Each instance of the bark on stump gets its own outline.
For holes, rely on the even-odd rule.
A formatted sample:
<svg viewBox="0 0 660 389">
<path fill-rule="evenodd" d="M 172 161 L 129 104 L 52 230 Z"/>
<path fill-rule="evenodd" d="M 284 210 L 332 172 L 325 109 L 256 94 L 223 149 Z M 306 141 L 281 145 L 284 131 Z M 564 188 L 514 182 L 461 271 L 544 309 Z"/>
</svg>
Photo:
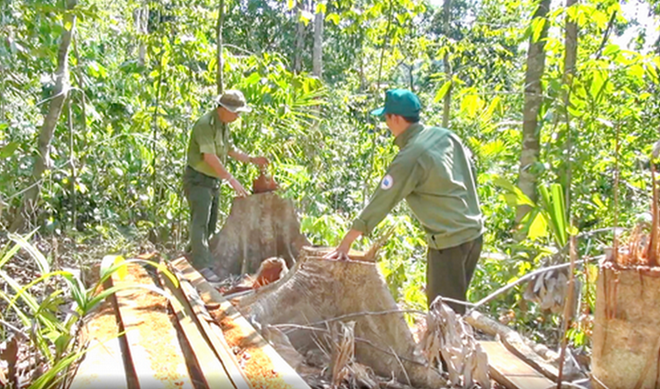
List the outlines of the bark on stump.
<svg viewBox="0 0 660 389">
<path fill-rule="evenodd" d="M 254 194 L 244 198 L 235 198 L 229 215 L 221 231 L 211 239 L 210 246 L 215 262 L 212 269 L 223 279 L 233 274 L 255 273 L 263 260 L 272 257 L 281 257 L 286 261 L 288 268 L 292 267 L 301 247 L 310 243 L 300 232 L 300 226 L 295 209 L 291 201 L 279 197 L 275 192 Z"/>
<path fill-rule="evenodd" d="M 660 345 L 660 311 L 657 307 L 657 297 L 660 292 L 660 268 L 638 267 L 622 268 L 610 262 L 601 265 L 597 283 L 596 310 L 593 340 L 592 373 L 592 384 L 594 388 L 655 388 L 659 387 Z"/>
<path fill-rule="evenodd" d="M 355 255 L 351 261 L 330 261 L 322 258 L 330 249 L 304 247 L 296 265 L 283 279 L 262 288 L 255 294 L 242 298 L 238 303 L 239 310 L 253 321 L 263 325 L 294 324 L 307 326 L 322 321 L 353 313 L 387 311 L 399 309 L 374 261 L 359 260 Z M 355 344 L 356 362 L 369 366 L 380 376 L 391 377 L 393 373 L 400 382 L 407 384 L 408 377 L 414 387 L 433 388 L 443 387 L 445 382 L 437 372 L 425 366 L 426 362 L 419 351 L 402 313 L 383 314 L 345 318 L 346 322 L 355 321 L 355 338 L 370 341 L 370 344 L 357 340 Z M 315 342 L 320 337 L 318 333 L 295 328 L 288 336 L 293 346 L 304 355 L 307 350 L 318 347 Z M 317 328 L 326 329 L 325 324 L 318 324 Z"/>
</svg>

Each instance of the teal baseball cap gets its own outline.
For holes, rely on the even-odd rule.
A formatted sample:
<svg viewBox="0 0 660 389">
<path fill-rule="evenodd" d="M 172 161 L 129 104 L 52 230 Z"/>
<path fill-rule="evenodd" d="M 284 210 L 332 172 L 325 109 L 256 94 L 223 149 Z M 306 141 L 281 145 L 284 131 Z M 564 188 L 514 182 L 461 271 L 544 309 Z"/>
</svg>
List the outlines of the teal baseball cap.
<svg viewBox="0 0 660 389">
<path fill-rule="evenodd" d="M 421 104 L 419 98 L 414 93 L 409 90 L 403 89 L 393 89 L 386 92 L 385 103 L 384 107 L 371 111 L 371 115 L 382 117 L 386 114 L 393 114 L 411 118 L 418 118 L 421 110 Z"/>
</svg>

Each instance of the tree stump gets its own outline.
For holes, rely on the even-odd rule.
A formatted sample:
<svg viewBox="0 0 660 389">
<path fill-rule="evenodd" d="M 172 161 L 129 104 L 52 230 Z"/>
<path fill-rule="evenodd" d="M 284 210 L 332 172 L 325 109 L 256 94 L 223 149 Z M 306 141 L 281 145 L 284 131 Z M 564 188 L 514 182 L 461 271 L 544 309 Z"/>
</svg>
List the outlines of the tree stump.
<svg viewBox="0 0 660 389">
<path fill-rule="evenodd" d="M 212 269 L 223 279 L 231 275 L 250 273 L 255 273 L 263 260 L 272 257 L 282 257 L 289 268 L 293 266 L 302 246 L 311 244 L 300 232 L 300 226 L 293 203 L 289 200 L 283 199 L 273 192 L 254 194 L 247 197 L 234 199 L 230 213 L 220 232 L 211 239 L 210 246 L 215 262 Z"/>
<path fill-rule="evenodd" d="M 375 263 L 353 255 L 351 261 L 332 261 L 321 258 L 331 249 L 304 247 L 296 264 L 281 280 L 260 289 L 253 295 L 247 296 L 238 301 L 238 307 L 246 317 L 262 325 L 293 324 L 299 327 L 279 327 L 288 332 L 291 343 L 301 354 L 318 347 L 319 333 L 299 326 L 313 326 L 322 331 L 328 328 L 329 324 L 319 322 L 354 313 L 389 311 L 399 309 Z M 408 378 L 413 386 L 423 388 L 438 388 L 446 384 L 438 372 L 428 367 L 401 312 L 377 315 L 365 315 L 343 318 L 344 322 L 355 321 L 355 353 L 356 361 L 372 368 L 376 374 L 386 377 L 394 375 L 402 383 L 408 384 Z"/>
<path fill-rule="evenodd" d="M 593 337 L 592 382 L 594 388 L 657 388 L 660 383 L 660 311 L 656 297 L 660 294 L 660 269 L 646 266 L 638 266 L 622 267 L 612 262 L 601 263 L 597 284 L 595 324 Z"/>
</svg>

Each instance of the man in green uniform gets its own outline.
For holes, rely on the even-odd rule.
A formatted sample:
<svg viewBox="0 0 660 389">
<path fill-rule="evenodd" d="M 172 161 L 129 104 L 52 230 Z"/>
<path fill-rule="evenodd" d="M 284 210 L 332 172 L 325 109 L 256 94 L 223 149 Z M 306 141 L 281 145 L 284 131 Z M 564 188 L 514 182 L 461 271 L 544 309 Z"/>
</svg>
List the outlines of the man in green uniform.
<svg viewBox="0 0 660 389">
<path fill-rule="evenodd" d="M 217 98 L 217 107 L 204 115 L 195 123 L 190 138 L 187 155 L 187 166 L 183 177 L 184 193 L 190 205 L 191 218 L 189 232 L 190 236 L 192 264 L 210 281 L 220 281 L 210 268 L 212 258 L 208 244 L 209 237 L 215 232 L 217 222 L 220 180 L 226 180 L 239 197 L 247 196 L 245 188 L 226 170 L 225 166 L 228 156 L 242 162 L 249 162 L 261 166 L 268 165 L 268 159 L 264 157 L 251 157 L 235 148 L 232 142 L 227 124 L 236 121 L 241 113 L 251 111 L 242 93 L 235 90 L 229 90 Z"/>
<path fill-rule="evenodd" d="M 337 248 L 325 257 L 332 259 L 345 259 L 353 242 L 361 235 L 370 233 L 384 218 L 400 200 L 405 199 L 427 234 L 428 249 L 427 258 L 427 284 L 426 291 L 429 307 L 437 296 L 465 301 L 467 290 L 482 249 L 483 219 L 479 206 L 474 172 L 469 151 L 455 133 L 443 128 L 425 126 L 419 122 L 421 106 L 418 96 L 407 90 L 396 89 L 387 92 L 384 107 L 373 111 L 371 115 L 384 116 L 387 125 L 394 137 L 399 151 L 365 209 L 361 213 Z M 458 313 L 465 313 L 465 306 L 449 302 L 450 306 Z"/>
</svg>

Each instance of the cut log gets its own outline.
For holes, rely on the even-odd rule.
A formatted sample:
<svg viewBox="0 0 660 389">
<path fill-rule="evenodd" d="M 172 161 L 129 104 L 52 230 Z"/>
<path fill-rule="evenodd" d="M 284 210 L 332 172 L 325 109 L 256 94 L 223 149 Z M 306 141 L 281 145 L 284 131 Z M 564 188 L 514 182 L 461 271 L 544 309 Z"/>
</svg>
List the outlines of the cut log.
<svg viewBox="0 0 660 389">
<path fill-rule="evenodd" d="M 214 318 L 231 328 L 222 328 L 231 330 L 233 335 L 240 335 L 242 348 L 248 350 L 256 350 L 265 361 L 272 366 L 269 377 L 259 377 L 255 374 L 249 374 L 255 371 L 259 372 L 259 356 L 247 359 L 245 368 L 246 374 L 253 387 L 264 388 L 276 387 L 298 389 L 310 389 L 307 384 L 282 358 L 275 350 L 234 307 L 195 270 L 183 257 L 172 262 L 172 266 L 178 270 L 182 276 L 195 287 L 204 303 Z M 230 346 L 235 346 L 230 343 L 231 339 L 227 337 L 227 341 Z"/>
<path fill-rule="evenodd" d="M 191 308 L 187 303 L 184 295 L 180 288 L 175 287 L 168 277 L 160 275 L 161 282 L 173 294 L 175 298 L 170 300 L 170 304 L 185 338 L 193 352 L 193 357 L 203 376 L 205 388 L 244 388 L 247 386 L 236 386 L 227 373 L 223 364 L 217 357 L 201 333 L 195 321 L 194 314 Z"/>
<path fill-rule="evenodd" d="M 494 336 L 499 336 L 502 342 L 507 349 L 554 382 L 556 382 L 558 377 L 558 369 L 550 364 L 538 355 L 531 347 L 532 342 L 524 338 L 518 333 L 512 329 L 493 320 L 473 310 L 471 314 L 465 317 L 466 322 L 475 328 L 480 330 L 487 334 Z"/>
<path fill-rule="evenodd" d="M 301 247 L 311 243 L 300 233 L 300 225 L 292 201 L 280 198 L 275 192 L 256 194 L 242 198 L 235 198 L 229 215 L 221 231 L 211 239 L 210 246 L 214 259 L 213 270 L 222 278 L 235 274 L 255 273 L 263 260 L 273 257 L 279 257 L 284 259 L 288 267 L 292 267 Z"/>
<path fill-rule="evenodd" d="M 610 262 L 605 262 L 600 267 L 597 283 L 595 323 L 593 337 L 592 370 L 592 384 L 594 388 L 658 388 L 660 359 L 660 312 L 657 308 L 657 297 L 660 291 L 660 269 L 643 266 L 632 266 L 628 268 L 622 268 Z"/>
<path fill-rule="evenodd" d="M 488 354 L 491 377 L 508 389 L 548 389 L 557 386 L 553 382 L 525 363 L 504 347 L 501 343 L 493 341 L 482 341 L 480 343 L 486 353 Z"/>
<path fill-rule="evenodd" d="M 125 355 L 130 357 L 130 367 L 125 360 L 125 365 L 129 366 L 129 387 L 156 388 L 166 388 L 175 387 L 193 389 L 188 372 L 188 368 L 179 344 L 176 331 L 168 315 L 166 298 L 143 289 L 125 289 L 119 291 L 115 294 L 116 312 L 121 324 L 119 330 L 124 331 L 128 346 L 128 350 L 121 350 Z M 138 284 L 154 286 L 152 280 L 143 268 L 135 264 L 128 264 L 128 274 L 125 279 L 120 280 L 117 273 L 113 274 L 112 279 L 113 286 Z M 131 383 L 133 374 L 138 383 Z M 134 371 L 130 371 L 131 366 Z"/>
<path fill-rule="evenodd" d="M 89 342 L 84 358 L 80 364 L 69 388 L 73 389 L 104 388 L 129 389 L 121 350 L 118 330 L 115 316 L 109 303 L 105 303 L 84 328 L 83 338 Z"/>
<path fill-rule="evenodd" d="M 291 324 L 306 326 L 352 313 L 390 311 L 398 308 L 374 262 L 353 260 L 343 261 L 332 261 L 321 258 L 330 250 L 304 247 L 296 264 L 283 279 L 259 289 L 256 293 L 238 300 L 238 307 L 249 319 L 262 325 Z M 400 382 L 408 384 L 408 377 L 415 387 L 441 387 L 446 383 L 437 371 L 426 366 L 426 361 L 421 355 L 403 315 L 399 312 L 385 315 L 367 315 L 349 318 L 355 323 L 355 337 L 369 342 L 356 342 L 355 353 L 357 362 L 369 366 L 380 376 L 391 377 L 393 373 Z M 303 355 L 309 350 L 318 347 L 312 332 L 302 329 L 295 329 L 288 334 L 294 347 Z"/>
<path fill-rule="evenodd" d="M 181 298 L 181 291 L 186 300 L 179 300 L 182 304 L 186 306 L 186 312 L 191 313 L 190 308 L 194 314 L 190 316 L 194 321 L 200 332 L 211 347 L 222 364 L 225 371 L 231 380 L 235 388 L 240 389 L 252 389 L 248 382 L 248 379 L 238 365 L 236 359 L 226 341 L 220 328 L 214 321 L 206 309 L 203 302 L 192 285 L 183 276 L 179 276 L 180 287 L 177 293 Z M 168 283 L 169 288 L 173 288 L 172 283 Z"/>
</svg>

